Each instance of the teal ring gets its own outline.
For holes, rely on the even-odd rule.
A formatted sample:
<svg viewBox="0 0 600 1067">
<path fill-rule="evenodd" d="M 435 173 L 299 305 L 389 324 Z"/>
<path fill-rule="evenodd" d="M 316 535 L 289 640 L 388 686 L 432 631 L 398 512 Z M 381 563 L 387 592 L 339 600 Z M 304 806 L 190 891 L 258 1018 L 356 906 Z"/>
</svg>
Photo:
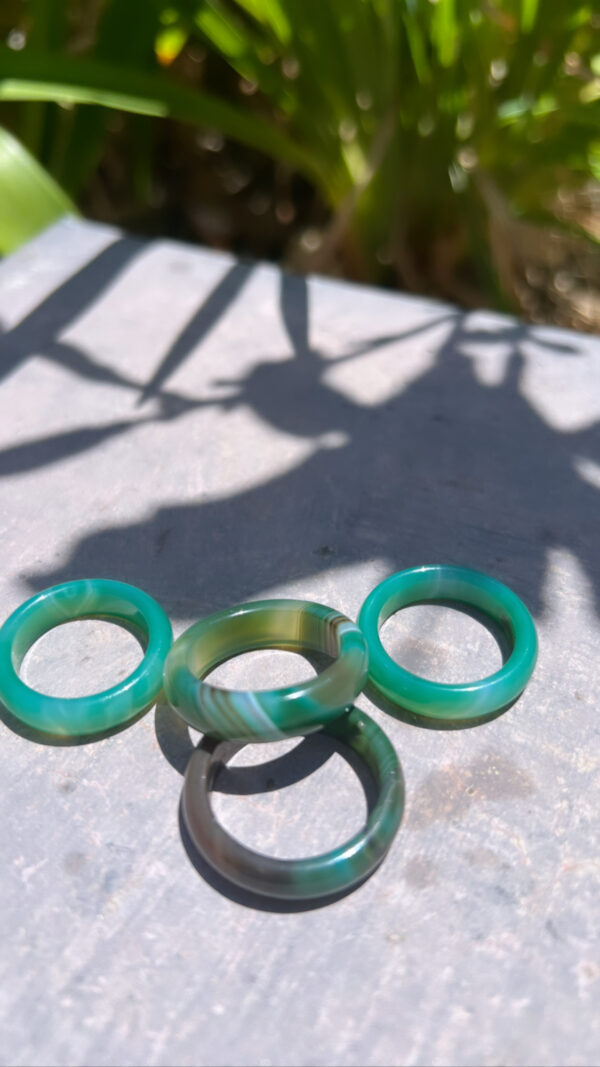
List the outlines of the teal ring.
<svg viewBox="0 0 600 1067">
<path fill-rule="evenodd" d="M 190 726 L 215 738 L 243 741 L 262 742 L 309 734 L 342 714 L 352 703 L 366 681 L 368 665 L 366 641 L 357 625 L 339 612 L 323 605 L 300 600 L 274 599 L 239 605 L 212 615 L 194 624 L 175 641 L 167 657 L 164 672 L 164 689 L 168 702 Z M 334 656 L 334 662 L 318 675 L 300 684 L 272 690 L 234 691 L 214 686 L 201 680 L 217 665 L 238 654 L 266 648 L 274 648 L 300 652 L 310 650 Z"/>
<path fill-rule="evenodd" d="M 126 723 L 154 703 L 162 687 L 162 675 L 165 658 L 172 642 L 172 626 L 160 605 L 145 592 L 122 582 L 105 579 L 83 579 L 63 583 L 36 594 L 13 612 L 0 629 L 0 700 L 16 718 L 41 732 L 61 737 L 86 737 L 111 730 Z M 53 697 L 39 692 L 26 685 L 18 674 L 27 650 L 47 631 L 64 623 L 85 618 L 101 618 L 121 625 L 132 632 L 146 648 L 141 662 L 127 678 L 110 688 L 92 695 L 74 698 Z"/>
<path fill-rule="evenodd" d="M 537 658 L 537 635 L 531 614 L 517 595 L 499 581 L 476 571 L 460 567 L 438 565 L 417 567 L 397 573 L 380 583 L 367 597 L 360 611 L 358 622 L 366 638 L 369 650 L 369 681 L 391 702 L 427 718 L 442 720 L 469 720 L 489 715 L 506 707 L 520 695 L 532 674 Z M 420 677 L 404 669 L 391 658 L 382 645 L 379 628 L 395 611 L 412 604 L 433 600 L 451 601 L 475 607 L 501 626 L 513 649 L 509 658 L 497 672 L 483 679 L 463 684 L 441 684 Z"/>
<path fill-rule="evenodd" d="M 396 752 L 386 735 L 365 713 L 354 707 L 350 711 L 324 728 L 322 732 L 349 746 L 366 764 L 374 778 L 378 793 L 378 799 L 363 828 L 344 844 L 326 853 L 314 857 L 291 860 L 278 859 L 251 850 L 229 835 L 217 821 L 210 803 L 210 793 L 217 772 L 222 765 L 220 758 L 225 743 L 205 738 L 194 752 L 187 765 L 182 795 L 182 816 L 189 835 L 196 849 L 211 866 L 235 885 L 255 894 L 289 901 L 312 900 L 347 891 L 365 879 L 381 862 L 389 849 L 401 822 L 404 805 L 404 782 Z"/>
</svg>

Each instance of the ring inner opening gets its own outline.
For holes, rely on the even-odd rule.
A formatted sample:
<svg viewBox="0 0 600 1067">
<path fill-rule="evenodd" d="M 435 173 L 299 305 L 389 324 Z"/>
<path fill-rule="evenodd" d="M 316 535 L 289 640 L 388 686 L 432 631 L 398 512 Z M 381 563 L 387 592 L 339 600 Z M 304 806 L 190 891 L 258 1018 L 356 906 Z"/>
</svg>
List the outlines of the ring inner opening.
<svg viewBox="0 0 600 1067">
<path fill-rule="evenodd" d="M 131 631 L 121 624 L 104 619 L 80 619 L 58 625 L 39 637 L 26 653 L 21 666 L 20 674 L 24 682 L 36 691 L 52 697 L 73 698 L 89 696 L 110 688 L 127 678 L 138 666 L 143 657 L 142 636 L 133 636 L 139 631 Z"/>
<path fill-rule="evenodd" d="M 384 622 L 380 630 L 380 637 L 383 647 L 394 661 L 415 675 L 440 684 L 461 684 L 487 677 L 499 670 L 510 655 L 512 644 L 506 631 L 486 614 L 473 607 L 448 601 L 416 603 L 400 608 Z"/>
<path fill-rule="evenodd" d="M 238 691 L 242 690 L 261 691 L 281 688 L 306 682 L 320 670 L 317 654 L 295 652 L 272 648 L 243 652 L 227 658 L 205 674 L 203 680 L 223 689 Z"/>
<path fill-rule="evenodd" d="M 283 612 L 274 613 L 267 612 L 229 618 L 212 625 L 202 632 L 202 637 L 191 644 L 188 660 L 189 669 L 198 677 L 206 681 L 214 671 L 215 677 L 210 678 L 210 683 L 230 689 L 270 689 L 307 680 L 312 675 L 306 664 L 307 657 L 314 665 L 314 673 L 323 669 L 334 660 L 325 647 L 326 639 L 322 620 L 304 613 L 300 619 L 297 612 Z M 276 677 L 281 673 L 277 668 L 285 655 L 289 666 L 293 660 L 299 665 L 293 668 L 295 676 L 281 683 L 274 681 L 268 666 L 264 673 L 262 683 L 247 682 L 254 671 L 262 671 L 265 663 L 275 667 Z M 240 670 L 248 679 L 242 684 L 233 682 L 234 673 Z M 303 670 L 301 677 L 295 674 L 302 660 Z"/>
<path fill-rule="evenodd" d="M 324 734 L 313 734 L 301 740 L 293 739 L 269 744 L 267 753 L 264 745 L 246 745 L 216 774 L 210 799 L 215 816 L 228 833 L 249 848 L 282 859 L 297 859 L 321 854 L 343 844 L 363 827 L 376 798 L 377 790 L 368 768 L 350 749 Z"/>
</svg>

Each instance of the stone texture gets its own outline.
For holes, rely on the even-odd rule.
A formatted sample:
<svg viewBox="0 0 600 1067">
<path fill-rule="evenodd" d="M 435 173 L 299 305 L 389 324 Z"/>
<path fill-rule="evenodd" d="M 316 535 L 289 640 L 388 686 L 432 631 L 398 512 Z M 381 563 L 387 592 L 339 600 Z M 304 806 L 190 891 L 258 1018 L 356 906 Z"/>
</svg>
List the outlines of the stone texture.
<svg viewBox="0 0 600 1067">
<path fill-rule="evenodd" d="M 408 789 L 405 820 L 385 864 L 358 891 L 328 906 L 297 912 L 259 903 L 227 888 L 186 851 L 177 816 L 182 772 L 194 739 L 164 706 L 122 733 L 85 747 L 46 747 L 2 726 L 1 907 L 3 926 L 0 1063 L 33 1065 L 596 1064 L 600 1056 L 599 894 L 600 728 L 596 706 L 600 680 L 600 344 L 596 338 L 520 324 L 512 319 L 321 279 L 303 279 L 163 240 L 147 244 L 86 223 L 68 220 L 0 264 L 0 494 L 2 619 L 34 590 L 73 577 L 103 575 L 139 584 L 161 601 L 179 632 L 193 620 L 230 603 L 267 596 L 301 596 L 331 604 L 355 618 L 367 591 L 388 572 L 422 562 L 454 562 L 481 569 L 510 584 L 534 612 L 540 636 L 539 666 L 523 698 L 501 718 L 471 730 L 437 732 L 394 718 L 360 698 L 397 746 Z M 225 824 L 246 843 L 285 856 L 312 854 L 348 837 L 364 819 L 365 799 L 355 769 L 323 738 L 245 750 L 221 777 L 214 804 Z M 405 665 L 447 681 L 483 674 L 499 662 L 492 638 L 475 620 L 446 608 L 413 608 L 385 624 L 385 642 Z M 140 653 L 131 638 L 105 623 L 80 623 L 45 636 L 27 658 L 26 678 L 50 692 L 88 692 L 126 674 Z M 311 668 L 296 656 L 265 652 L 231 662 L 214 675 L 224 684 L 271 686 L 297 680 Z"/>
</svg>

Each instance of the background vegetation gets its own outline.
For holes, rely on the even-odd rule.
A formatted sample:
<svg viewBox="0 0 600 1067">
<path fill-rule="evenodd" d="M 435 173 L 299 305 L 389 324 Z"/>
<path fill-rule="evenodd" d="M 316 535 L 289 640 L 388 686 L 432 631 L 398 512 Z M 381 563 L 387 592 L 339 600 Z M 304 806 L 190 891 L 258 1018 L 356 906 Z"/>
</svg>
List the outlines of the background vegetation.
<svg viewBox="0 0 600 1067">
<path fill-rule="evenodd" d="M 572 0 L 237 0 L 5 0 L 0 12 L 0 245 L 5 252 L 75 203 L 86 214 L 148 233 L 164 233 L 281 261 L 295 269 L 324 271 L 449 298 L 465 305 L 518 310 L 531 319 L 591 329 L 600 327 L 600 8 Z"/>
</svg>

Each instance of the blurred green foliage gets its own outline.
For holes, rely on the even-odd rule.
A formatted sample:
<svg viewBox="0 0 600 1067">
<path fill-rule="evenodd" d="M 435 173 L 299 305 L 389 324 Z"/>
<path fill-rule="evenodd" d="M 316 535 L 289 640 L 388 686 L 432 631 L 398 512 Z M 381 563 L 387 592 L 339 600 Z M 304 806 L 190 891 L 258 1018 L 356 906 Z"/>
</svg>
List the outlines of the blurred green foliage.
<svg viewBox="0 0 600 1067">
<path fill-rule="evenodd" d="M 67 195 L 23 145 L 6 130 L 0 128 L 0 249 L 9 252 L 67 213 L 74 213 L 76 209 Z"/>
<path fill-rule="evenodd" d="M 314 186 L 329 209 L 328 220 L 306 263 L 326 269 L 341 256 L 356 276 L 449 294 L 468 303 L 482 298 L 501 307 L 520 301 L 514 274 L 522 243 L 535 245 L 546 231 L 589 243 L 597 236 L 597 228 L 570 208 L 570 196 L 600 179 L 600 13 L 596 5 L 572 0 L 352 0 L 56 0 L 5 0 L 0 21 L 0 118 L 73 199 L 80 199 L 103 155 L 113 110 L 133 113 L 129 141 L 132 175 L 139 197 L 150 180 L 156 153 L 156 119 L 169 117 L 213 131 L 267 155 Z M 236 75 L 235 91 L 207 83 L 203 64 L 184 62 L 196 48 L 215 56 Z M 3 214 L 0 190 L 0 242 Z"/>
</svg>

